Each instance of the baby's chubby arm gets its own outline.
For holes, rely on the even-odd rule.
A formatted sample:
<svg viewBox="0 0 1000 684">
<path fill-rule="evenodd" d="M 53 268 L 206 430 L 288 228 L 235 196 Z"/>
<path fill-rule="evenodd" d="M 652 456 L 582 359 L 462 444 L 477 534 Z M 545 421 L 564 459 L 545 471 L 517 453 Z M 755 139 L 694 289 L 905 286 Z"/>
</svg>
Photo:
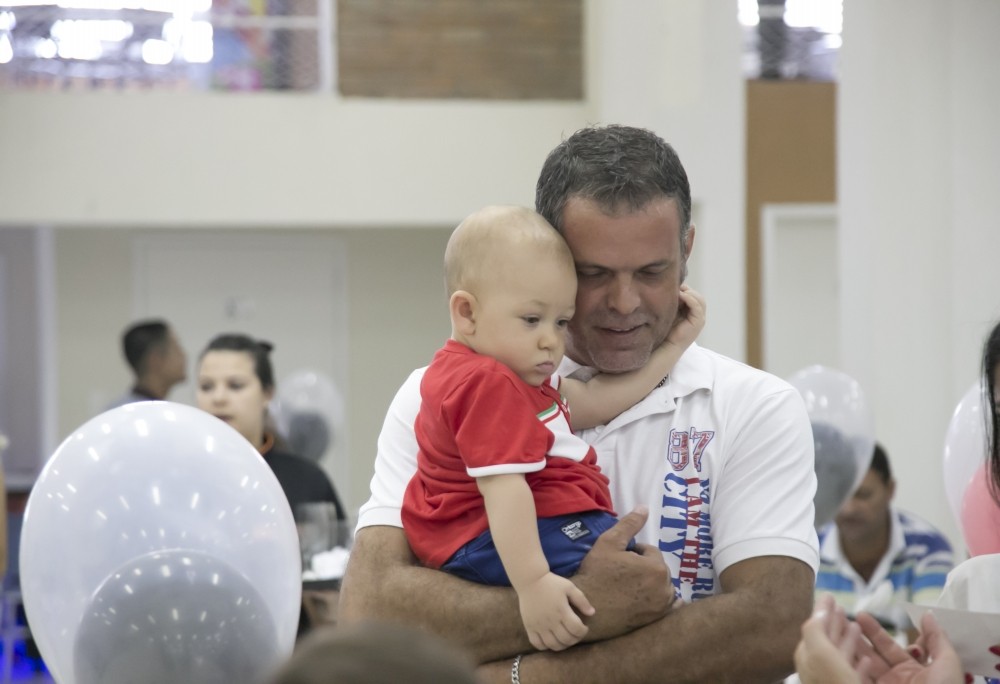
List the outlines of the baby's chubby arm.
<svg viewBox="0 0 1000 684">
<path fill-rule="evenodd" d="M 562 650 L 580 641 L 589 632 L 577 612 L 589 616 L 594 614 L 594 609 L 581 590 L 570 581 L 551 572 L 539 539 L 533 495 L 522 473 L 481 476 L 476 481 L 485 503 L 491 534 L 498 553 L 512 585 L 517 592 L 522 620 L 532 646 L 540 650 Z"/>
<path fill-rule="evenodd" d="M 680 304 L 674 325 L 665 341 L 653 351 L 648 362 L 637 370 L 618 374 L 600 373 L 586 382 L 563 377 L 560 389 L 570 408 L 572 430 L 579 430 L 604 424 L 637 403 L 656 387 L 670 371 L 704 327 L 706 318 L 706 308 L 703 296 L 695 290 L 682 285 L 680 291 Z"/>
</svg>

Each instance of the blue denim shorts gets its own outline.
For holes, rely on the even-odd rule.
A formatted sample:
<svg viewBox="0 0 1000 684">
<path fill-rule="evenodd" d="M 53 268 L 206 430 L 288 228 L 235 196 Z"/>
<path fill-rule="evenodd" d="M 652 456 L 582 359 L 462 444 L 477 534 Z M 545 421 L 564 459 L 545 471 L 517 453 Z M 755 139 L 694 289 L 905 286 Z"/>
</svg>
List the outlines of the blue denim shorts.
<svg viewBox="0 0 1000 684">
<path fill-rule="evenodd" d="M 564 577 L 569 577 L 576 573 L 584 557 L 588 553 L 599 536 L 618 522 L 615 517 L 603 511 L 589 511 L 537 520 L 542 549 L 552 572 Z M 483 533 L 460 548 L 441 568 L 446 571 L 468 580 L 489 585 L 510 586 L 510 582 L 496 549 L 489 528 Z M 635 546 L 632 539 L 627 547 L 631 550 Z"/>
</svg>

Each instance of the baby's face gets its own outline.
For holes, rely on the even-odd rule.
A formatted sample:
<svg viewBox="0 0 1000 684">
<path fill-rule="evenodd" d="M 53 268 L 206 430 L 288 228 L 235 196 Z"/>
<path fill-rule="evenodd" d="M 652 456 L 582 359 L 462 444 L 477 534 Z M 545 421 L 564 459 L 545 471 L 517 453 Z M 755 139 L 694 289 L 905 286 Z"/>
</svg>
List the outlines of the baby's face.
<svg viewBox="0 0 1000 684">
<path fill-rule="evenodd" d="M 501 259 L 502 264 L 488 284 L 477 294 L 478 304 L 475 333 L 470 339 L 472 348 L 479 353 L 490 356 L 505 364 L 529 385 L 538 386 L 555 372 L 564 355 L 567 325 L 574 312 L 576 289 L 576 276 L 571 263 L 546 255 L 530 254 L 518 259 Z"/>
</svg>

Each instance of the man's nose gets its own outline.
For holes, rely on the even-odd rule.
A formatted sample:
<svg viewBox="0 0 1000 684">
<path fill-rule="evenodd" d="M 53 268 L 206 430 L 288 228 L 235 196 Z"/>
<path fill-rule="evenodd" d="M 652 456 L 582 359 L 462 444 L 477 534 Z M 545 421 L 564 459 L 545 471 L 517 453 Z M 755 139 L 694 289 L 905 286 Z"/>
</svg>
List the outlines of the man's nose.
<svg viewBox="0 0 1000 684">
<path fill-rule="evenodd" d="M 640 299 L 636 289 L 634 279 L 630 276 L 624 275 L 615 278 L 610 285 L 610 290 L 608 294 L 608 307 L 620 314 L 631 314 L 639 307 Z"/>
</svg>

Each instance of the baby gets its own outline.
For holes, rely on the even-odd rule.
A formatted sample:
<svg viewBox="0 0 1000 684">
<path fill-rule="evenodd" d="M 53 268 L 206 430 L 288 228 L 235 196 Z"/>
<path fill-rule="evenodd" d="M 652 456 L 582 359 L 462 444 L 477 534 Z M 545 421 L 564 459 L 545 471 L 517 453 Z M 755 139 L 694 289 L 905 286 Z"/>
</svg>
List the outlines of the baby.
<svg viewBox="0 0 1000 684">
<path fill-rule="evenodd" d="M 425 565 L 443 569 L 473 581 L 515 587 L 526 632 L 534 648 L 561 650 L 578 642 L 588 631 L 579 614 L 592 615 L 595 609 L 570 580 L 598 536 L 616 523 L 607 480 L 598 467 L 594 450 L 571 431 L 605 424 L 643 398 L 661 382 L 704 326 L 704 302 L 696 292 L 682 286 L 678 320 L 668 337 L 641 369 L 623 374 L 599 374 L 585 383 L 555 374 L 564 354 L 567 326 L 574 313 L 577 281 L 572 254 L 563 239 L 539 214 L 521 207 L 487 207 L 470 215 L 454 231 L 445 250 L 445 268 L 453 335 L 434 357 L 421 382 L 422 403 L 414 428 L 419 447 L 417 473 L 408 484 L 401 517 L 412 550 Z"/>
</svg>

